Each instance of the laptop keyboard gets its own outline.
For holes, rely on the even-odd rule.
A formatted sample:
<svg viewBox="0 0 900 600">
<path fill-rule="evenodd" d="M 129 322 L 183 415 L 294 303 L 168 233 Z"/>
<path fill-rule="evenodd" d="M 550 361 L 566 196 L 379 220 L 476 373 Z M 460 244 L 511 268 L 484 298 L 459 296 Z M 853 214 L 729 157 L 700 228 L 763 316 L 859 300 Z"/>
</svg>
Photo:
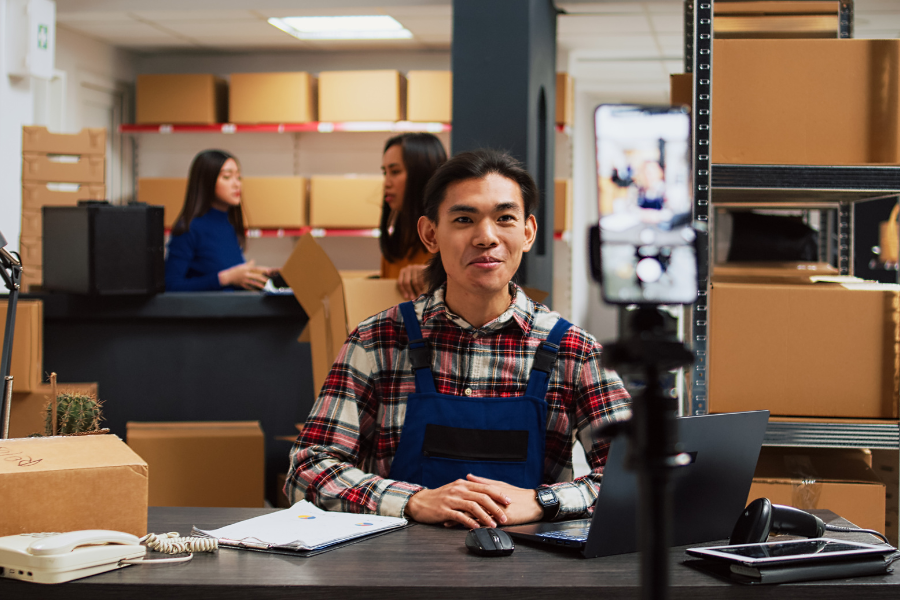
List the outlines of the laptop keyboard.
<svg viewBox="0 0 900 600">
<path fill-rule="evenodd" d="M 589 530 L 589 528 L 585 528 L 581 529 L 570 529 L 563 531 L 547 532 L 539 533 L 537 537 L 549 538 L 554 540 L 584 542 L 586 542 Z"/>
</svg>

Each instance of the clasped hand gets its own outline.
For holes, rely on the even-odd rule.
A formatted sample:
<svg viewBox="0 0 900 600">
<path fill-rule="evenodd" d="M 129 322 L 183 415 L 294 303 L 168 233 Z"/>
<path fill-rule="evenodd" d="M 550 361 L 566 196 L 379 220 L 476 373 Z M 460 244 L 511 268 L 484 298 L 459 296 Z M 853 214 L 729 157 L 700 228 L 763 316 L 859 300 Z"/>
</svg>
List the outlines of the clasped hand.
<svg viewBox="0 0 900 600">
<path fill-rule="evenodd" d="M 504 482 L 480 477 L 469 474 L 465 480 L 457 480 L 438 488 L 421 490 L 412 496 L 406 506 L 406 514 L 416 521 L 427 523 L 442 523 L 448 527 L 460 524 L 468 528 L 491 527 L 524 523 L 539 520 L 544 513 L 536 498 L 535 490 L 519 488 Z"/>
<path fill-rule="evenodd" d="M 232 286 L 249 290 L 254 289 L 262 289 L 270 277 L 277 269 L 256 266 L 255 261 L 250 261 L 219 272 L 219 281 L 222 286 Z"/>
</svg>

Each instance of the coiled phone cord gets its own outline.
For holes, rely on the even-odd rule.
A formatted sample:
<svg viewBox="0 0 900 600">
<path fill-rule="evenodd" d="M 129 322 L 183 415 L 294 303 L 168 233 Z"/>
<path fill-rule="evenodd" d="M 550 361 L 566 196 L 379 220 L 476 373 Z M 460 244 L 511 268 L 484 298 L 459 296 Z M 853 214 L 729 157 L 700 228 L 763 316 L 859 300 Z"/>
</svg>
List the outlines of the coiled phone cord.
<svg viewBox="0 0 900 600">
<path fill-rule="evenodd" d="M 150 533 L 141 538 L 140 542 L 145 544 L 149 549 L 166 554 L 173 554 L 190 553 L 185 557 L 145 560 L 141 558 L 135 559 L 128 559 L 119 561 L 123 564 L 158 563 L 168 563 L 185 562 L 191 560 L 194 552 L 215 552 L 218 547 L 218 542 L 215 538 L 197 537 L 181 537 L 176 531 L 163 534 Z"/>
</svg>

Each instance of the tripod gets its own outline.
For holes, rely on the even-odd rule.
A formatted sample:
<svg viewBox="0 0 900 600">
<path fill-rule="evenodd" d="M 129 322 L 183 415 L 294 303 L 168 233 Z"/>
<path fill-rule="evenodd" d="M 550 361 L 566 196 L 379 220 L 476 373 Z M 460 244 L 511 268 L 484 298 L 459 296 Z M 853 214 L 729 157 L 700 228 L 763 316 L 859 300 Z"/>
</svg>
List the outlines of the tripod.
<svg viewBox="0 0 900 600">
<path fill-rule="evenodd" d="M 0 232 L 0 276 L 9 292 L 7 304 L 7 315 L 2 350 L 2 360 L 0 360 L 0 376 L 3 382 L 3 394 L 0 398 L 0 439 L 8 439 L 12 396 L 13 379 L 10 374 L 17 301 L 21 283 L 22 267 L 21 262 L 5 249 L 6 241 Z"/>
</svg>

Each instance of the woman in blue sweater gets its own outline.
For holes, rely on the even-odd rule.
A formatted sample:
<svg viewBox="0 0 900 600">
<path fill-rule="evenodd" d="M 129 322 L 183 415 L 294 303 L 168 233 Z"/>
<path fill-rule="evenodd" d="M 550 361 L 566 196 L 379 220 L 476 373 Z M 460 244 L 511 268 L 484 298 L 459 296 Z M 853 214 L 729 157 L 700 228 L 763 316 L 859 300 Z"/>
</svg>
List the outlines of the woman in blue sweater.
<svg viewBox="0 0 900 600">
<path fill-rule="evenodd" d="M 245 235 L 241 204 L 241 178 L 238 163 L 233 156 L 221 150 L 207 150 L 197 155 L 191 165 L 185 203 L 172 229 L 166 259 L 166 291 L 211 291 L 229 289 L 261 289 L 275 269 L 255 266 L 254 261 L 246 262 L 242 251 L 245 241 Z"/>
</svg>

